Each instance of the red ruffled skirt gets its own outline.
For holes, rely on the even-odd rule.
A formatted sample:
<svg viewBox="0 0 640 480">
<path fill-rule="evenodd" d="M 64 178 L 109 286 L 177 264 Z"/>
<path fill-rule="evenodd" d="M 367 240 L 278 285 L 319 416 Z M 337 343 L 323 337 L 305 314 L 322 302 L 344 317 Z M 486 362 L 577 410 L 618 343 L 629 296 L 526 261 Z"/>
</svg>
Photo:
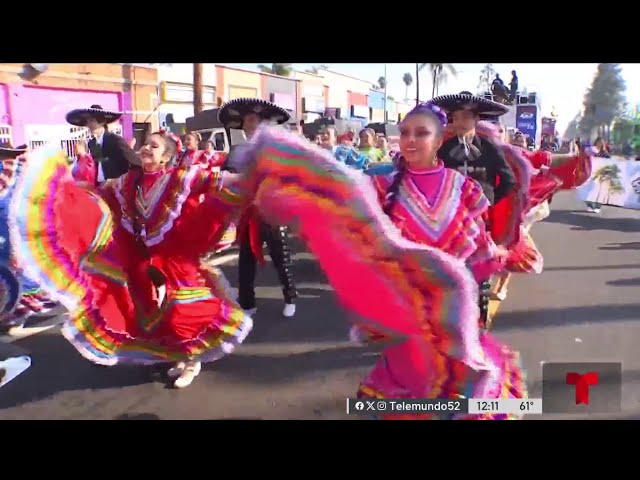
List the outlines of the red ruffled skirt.
<svg viewBox="0 0 640 480">
<path fill-rule="evenodd" d="M 18 261 L 29 277 L 37 280 L 54 299 L 61 301 L 71 313 L 62 333 L 83 356 L 98 364 L 137 363 L 145 364 L 193 359 L 213 361 L 233 351 L 251 331 L 252 321 L 227 293 L 219 275 L 202 267 L 198 256 L 219 239 L 222 230 L 211 222 L 221 215 L 214 202 L 187 201 L 182 207 L 182 212 L 164 241 L 145 252 L 139 250 L 131 234 L 123 229 L 107 203 L 93 191 L 79 186 L 72 181 L 63 155 L 53 155 L 29 163 L 12 207 L 17 222 L 11 238 L 16 244 Z M 166 296 L 159 306 L 156 290 L 147 271 L 151 264 L 165 275 Z M 185 244 L 191 248 L 185 255 Z"/>
</svg>

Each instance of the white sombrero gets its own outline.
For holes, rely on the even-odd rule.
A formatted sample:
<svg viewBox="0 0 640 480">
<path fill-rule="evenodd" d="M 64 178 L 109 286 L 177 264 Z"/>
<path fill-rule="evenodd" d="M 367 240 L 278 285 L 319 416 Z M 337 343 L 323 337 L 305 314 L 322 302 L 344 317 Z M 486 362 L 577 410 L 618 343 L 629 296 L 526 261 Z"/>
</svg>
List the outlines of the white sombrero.
<svg viewBox="0 0 640 480">
<path fill-rule="evenodd" d="M 289 113 L 284 109 L 270 102 L 264 100 L 252 98 L 239 98 L 230 101 L 224 104 L 218 113 L 218 120 L 223 124 L 225 128 L 238 129 L 242 129 L 243 120 L 246 115 L 252 113 L 259 115 L 264 120 L 273 120 L 279 124 L 283 124 L 289 121 L 291 117 Z"/>
</svg>

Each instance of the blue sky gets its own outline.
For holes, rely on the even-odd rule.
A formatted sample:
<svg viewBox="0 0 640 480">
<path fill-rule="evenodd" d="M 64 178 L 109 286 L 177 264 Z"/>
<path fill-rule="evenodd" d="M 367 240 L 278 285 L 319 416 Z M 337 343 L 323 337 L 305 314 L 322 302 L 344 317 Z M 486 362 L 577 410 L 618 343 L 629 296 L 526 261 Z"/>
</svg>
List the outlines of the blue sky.
<svg viewBox="0 0 640 480">
<path fill-rule="evenodd" d="M 495 69 L 508 84 L 511 70 L 517 70 L 521 90 L 526 87 L 529 92 L 537 92 L 541 98 L 543 115 L 548 115 L 554 107 L 558 114 L 558 131 L 563 132 L 567 125 L 581 109 L 584 95 L 590 85 L 598 64 L 569 64 L 553 63 L 543 64 L 515 63 L 513 64 L 493 64 Z M 481 70 L 485 64 L 453 64 L 458 73 L 456 77 L 451 77 L 447 83 L 440 88 L 439 94 L 456 93 L 463 90 L 476 91 Z M 335 64 L 327 63 L 330 69 L 375 83 L 379 77 L 384 75 L 385 64 Z M 387 64 L 388 94 L 399 100 L 405 97 L 405 86 L 401 79 L 404 73 L 409 72 L 415 78 L 415 64 L 399 63 Z M 640 102 L 640 64 L 622 64 L 623 74 L 627 84 L 627 95 L 629 104 L 633 106 Z M 430 97 L 432 88 L 429 71 L 423 70 L 420 77 L 421 98 L 425 100 Z M 232 64 L 238 67 L 257 71 L 257 64 Z M 294 68 L 304 70 L 310 68 L 312 64 L 294 64 Z M 415 81 L 409 90 L 409 98 L 415 98 Z"/>
</svg>

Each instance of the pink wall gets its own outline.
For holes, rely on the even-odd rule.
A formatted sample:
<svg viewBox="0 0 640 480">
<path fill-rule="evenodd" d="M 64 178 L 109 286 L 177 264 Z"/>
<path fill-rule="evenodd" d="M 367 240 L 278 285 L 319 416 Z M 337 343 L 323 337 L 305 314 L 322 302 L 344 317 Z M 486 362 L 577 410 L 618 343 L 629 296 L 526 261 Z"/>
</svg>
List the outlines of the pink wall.
<svg viewBox="0 0 640 480">
<path fill-rule="evenodd" d="M 11 124 L 13 128 L 13 144 L 19 144 L 26 143 L 26 137 L 25 126 L 29 124 L 43 125 L 52 124 L 60 125 L 66 123 L 65 114 L 75 108 L 87 108 L 94 104 L 100 104 L 103 108 L 119 111 L 130 106 L 123 105 L 122 93 L 116 92 L 104 92 L 27 86 L 10 84 L 8 88 L 9 111 L 11 115 Z M 129 117 L 123 128 L 125 136 L 132 131 L 131 118 Z M 131 100 L 129 95 L 129 105 Z"/>
<path fill-rule="evenodd" d="M 4 84 L 0 84 L 0 124 L 6 124 L 10 123 L 9 109 L 8 100 L 8 86 Z"/>
<path fill-rule="evenodd" d="M 128 139 L 134 138 L 133 131 L 133 115 L 130 113 L 126 113 L 121 117 L 120 121 L 123 126 L 123 136 Z M 133 110 L 133 106 L 132 95 L 130 91 L 124 91 L 120 99 L 119 111 L 125 111 L 130 112 Z M 102 106 L 106 108 L 103 104 Z"/>
</svg>

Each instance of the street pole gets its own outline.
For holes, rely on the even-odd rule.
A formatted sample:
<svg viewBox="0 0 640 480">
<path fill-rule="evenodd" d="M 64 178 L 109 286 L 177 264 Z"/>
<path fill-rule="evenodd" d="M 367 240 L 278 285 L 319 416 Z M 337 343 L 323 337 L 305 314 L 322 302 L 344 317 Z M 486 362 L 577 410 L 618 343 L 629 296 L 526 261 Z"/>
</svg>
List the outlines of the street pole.
<svg viewBox="0 0 640 480">
<path fill-rule="evenodd" d="M 416 107 L 419 103 L 419 65 L 420 64 L 416 63 Z"/>
<path fill-rule="evenodd" d="M 387 109 L 387 65 L 385 62 L 384 67 L 384 76 L 385 80 L 384 93 L 384 121 L 386 124 L 388 120 Z"/>
<path fill-rule="evenodd" d="M 193 74 L 193 92 L 194 114 L 200 113 L 204 110 L 203 97 L 203 64 L 198 64 L 194 63 L 193 65 L 194 69 Z"/>
</svg>

